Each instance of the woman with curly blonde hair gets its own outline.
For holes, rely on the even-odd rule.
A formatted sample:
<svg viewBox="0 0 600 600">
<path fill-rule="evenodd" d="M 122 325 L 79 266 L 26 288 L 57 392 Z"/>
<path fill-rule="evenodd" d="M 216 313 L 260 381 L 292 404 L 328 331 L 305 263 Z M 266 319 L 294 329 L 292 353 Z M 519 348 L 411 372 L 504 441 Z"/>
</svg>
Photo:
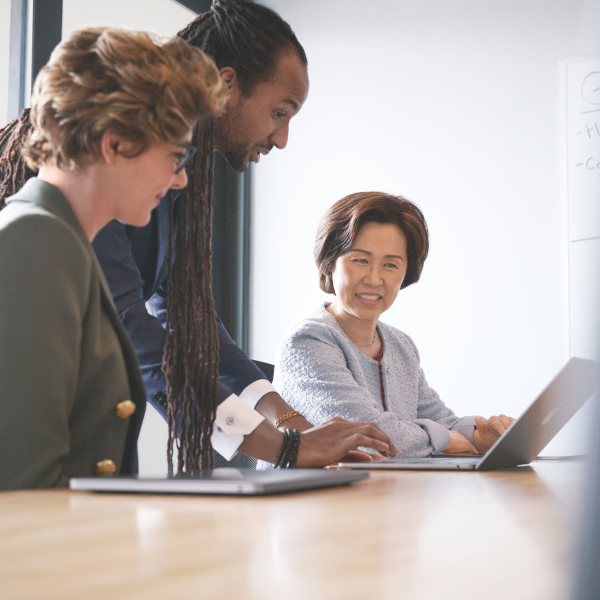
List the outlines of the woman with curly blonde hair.
<svg viewBox="0 0 600 600">
<path fill-rule="evenodd" d="M 135 473 L 137 469 L 137 440 L 145 408 L 146 396 L 135 352 L 117 314 L 109 290 L 90 243 L 111 219 L 138 226 L 147 225 L 152 211 L 170 188 L 182 189 L 189 183 L 184 166 L 196 151 L 191 143 L 195 128 L 208 127 L 224 105 L 227 94 L 213 61 L 179 38 L 163 40 L 142 32 L 93 27 L 78 31 L 58 46 L 36 80 L 30 114 L 32 129 L 22 151 L 30 169 L 39 173 L 7 201 L 0 215 L 0 374 L 3 386 L 0 402 L 0 490 L 66 485 L 70 477 Z M 203 436 L 184 440 L 187 455 L 198 455 Z M 206 189 L 206 180 L 197 184 Z"/>
</svg>

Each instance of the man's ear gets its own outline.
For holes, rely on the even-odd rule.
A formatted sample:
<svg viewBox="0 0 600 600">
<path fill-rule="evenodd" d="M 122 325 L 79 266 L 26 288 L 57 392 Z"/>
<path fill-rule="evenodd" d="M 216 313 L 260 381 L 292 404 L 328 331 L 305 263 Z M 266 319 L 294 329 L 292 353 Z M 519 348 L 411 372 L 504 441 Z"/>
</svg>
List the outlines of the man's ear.
<svg viewBox="0 0 600 600">
<path fill-rule="evenodd" d="M 235 70 L 231 67 L 224 67 L 219 70 L 220 77 L 227 86 L 229 90 L 229 99 L 228 97 L 227 105 L 235 106 L 239 99 L 241 91 L 239 82 Z"/>
</svg>

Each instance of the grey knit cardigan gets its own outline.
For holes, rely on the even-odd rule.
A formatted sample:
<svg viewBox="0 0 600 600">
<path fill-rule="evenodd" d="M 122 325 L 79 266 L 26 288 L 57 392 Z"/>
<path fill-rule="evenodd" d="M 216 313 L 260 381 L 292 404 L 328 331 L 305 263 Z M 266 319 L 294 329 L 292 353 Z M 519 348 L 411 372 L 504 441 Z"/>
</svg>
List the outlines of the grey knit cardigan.
<svg viewBox="0 0 600 600">
<path fill-rule="evenodd" d="M 335 319 L 325 308 L 330 303 L 325 303 L 315 312 L 287 331 L 279 346 L 275 372 L 274 387 L 289 404 L 314 424 L 320 424 L 334 417 L 340 417 L 353 421 L 375 422 L 398 445 L 398 456 L 421 457 L 441 450 L 448 444 L 450 428 L 456 430 L 472 442 L 476 417 L 459 418 L 441 401 L 437 393 L 428 385 L 420 365 L 419 353 L 411 338 L 397 329 L 381 322 L 376 326 L 384 346 L 382 363 L 383 381 L 387 410 L 382 407 L 379 367 L 377 361 L 364 355 L 346 335 Z"/>
</svg>

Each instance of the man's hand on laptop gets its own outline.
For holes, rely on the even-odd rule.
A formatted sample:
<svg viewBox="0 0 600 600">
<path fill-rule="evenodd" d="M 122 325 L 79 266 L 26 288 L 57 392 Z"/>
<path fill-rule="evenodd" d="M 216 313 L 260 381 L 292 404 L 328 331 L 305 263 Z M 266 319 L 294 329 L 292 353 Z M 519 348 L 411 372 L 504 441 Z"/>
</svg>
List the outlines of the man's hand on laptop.
<svg viewBox="0 0 600 600">
<path fill-rule="evenodd" d="M 295 467 L 322 467 L 339 462 L 343 459 L 368 461 L 372 456 L 358 450 L 360 447 L 372 449 L 386 458 L 395 456 L 398 450 L 392 441 L 375 423 L 363 422 L 352 422 L 339 418 L 334 418 L 327 422 L 301 432 Z M 263 420 L 251 433 L 246 435 L 238 450 L 256 458 L 274 463 L 281 449 L 283 438 L 282 432 L 274 428 L 267 420 Z"/>
<path fill-rule="evenodd" d="M 476 417 L 477 426 L 473 436 L 475 446 L 480 453 L 486 452 L 504 433 L 515 419 L 502 414 L 490 417 L 486 423 L 483 419 Z"/>
<path fill-rule="evenodd" d="M 317 467 L 337 463 L 346 457 L 349 452 L 356 461 L 360 452 L 354 452 L 360 447 L 367 447 L 375 450 L 386 457 L 396 456 L 397 448 L 389 437 L 374 423 L 351 422 L 340 418 L 334 418 L 323 424 L 302 432 L 296 467 Z"/>
</svg>

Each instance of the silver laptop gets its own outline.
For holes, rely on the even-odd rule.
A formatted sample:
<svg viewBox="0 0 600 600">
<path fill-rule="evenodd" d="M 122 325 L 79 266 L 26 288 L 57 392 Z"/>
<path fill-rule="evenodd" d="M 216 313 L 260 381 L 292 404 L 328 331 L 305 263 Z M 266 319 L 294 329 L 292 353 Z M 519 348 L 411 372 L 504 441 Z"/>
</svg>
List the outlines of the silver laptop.
<svg viewBox="0 0 600 600">
<path fill-rule="evenodd" d="M 600 376 L 600 364 L 594 361 L 578 358 L 572 358 L 547 387 L 529 407 L 508 429 L 484 455 L 447 456 L 442 454 L 426 458 L 404 458 L 375 461 L 371 463 L 339 463 L 339 467 L 361 469 L 470 470 L 492 470 L 527 464 L 534 460 L 537 456 L 570 419 L 597 390 Z"/>
<path fill-rule="evenodd" d="M 316 469 L 262 470 L 223 468 L 218 468 L 196 476 L 176 476 L 160 478 L 150 478 L 121 476 L 105 478 L 71 478 L 69 485 L 72 490 L 85 490 L 99 492 L 143 493 L 152 494 L 205 494 L 228 495 L 264 495 L 309 490 L 351 484 L 352 482 L 368 478 L 369 474 L 363 471 L 349 471 Z"/>
</svg>

